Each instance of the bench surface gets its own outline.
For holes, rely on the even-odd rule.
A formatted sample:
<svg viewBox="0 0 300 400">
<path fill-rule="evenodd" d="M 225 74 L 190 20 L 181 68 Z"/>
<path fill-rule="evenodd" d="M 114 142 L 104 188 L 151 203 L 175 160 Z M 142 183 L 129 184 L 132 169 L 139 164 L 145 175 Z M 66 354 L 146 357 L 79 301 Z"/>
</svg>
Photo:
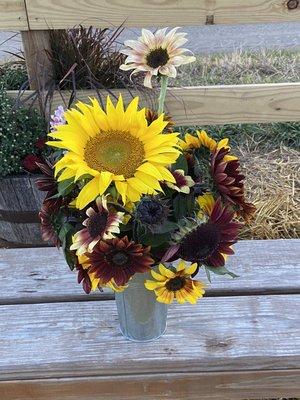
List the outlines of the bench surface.
<svg viewBox="0 0 300 400">
<path fill-rule="evenodd" d="M 116 308 L 112 293 L 107 291 L 86 296 L 76 281 L 76 276 L 68 270 L 61 253 L 53 248 L 17 249 L 0 249 L 0 400 L 41 400 L 107 400 L 149 400 L 176 399 L 201 400 L 211 399 L 215 400 L 272 397 L 300 397 L 300 325 L 299 321 L 300 297 L 300 240 L 276 240 L 272 241 L 242 241 L 235 246 L 236 254 L 230 258 L 228 268 L 242 276 L 234 280 L 228 277 L 213 276 L 213 282 L 206 295 L 196 306 L 174 304 L 169 307 L 168 326 L 167 333 L 160 340 L 144 344 L 128 342 L 119 333 Z"/>
</svg>

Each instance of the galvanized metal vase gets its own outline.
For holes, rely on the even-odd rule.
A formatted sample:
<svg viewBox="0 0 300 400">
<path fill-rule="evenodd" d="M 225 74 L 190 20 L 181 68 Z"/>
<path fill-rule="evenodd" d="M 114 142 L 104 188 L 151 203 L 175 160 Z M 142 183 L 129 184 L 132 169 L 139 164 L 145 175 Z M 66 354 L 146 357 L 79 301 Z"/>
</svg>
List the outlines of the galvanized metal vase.
<svg viewBox="0 0 300 400">
<path fill-rule="evenodd" d="M 157 302 L 154 291 L 147 290 L 144 285 L 145 279 L 151 279 L 150 273 L 137 273 L 131 280 L 127 289 L 123 292 L 115 295 L 121 331 L 124 337 L 132 341 L 143 342 L 151 341 L 157 339 L 163 335 L 166 329 L 167 311 L 167 305 Z"/>
</svg>

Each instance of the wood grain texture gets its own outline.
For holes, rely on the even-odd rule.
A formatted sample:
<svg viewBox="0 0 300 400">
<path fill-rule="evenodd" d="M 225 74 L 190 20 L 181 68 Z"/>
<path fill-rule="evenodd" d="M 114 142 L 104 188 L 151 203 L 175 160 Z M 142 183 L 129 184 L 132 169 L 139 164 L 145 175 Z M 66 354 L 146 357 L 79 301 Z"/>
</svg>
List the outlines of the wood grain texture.
<svg viewBox="0 0 300 400">
<path fill-rule="evenodd" d="M 50 54 L 51 49 L 50 38 L 50 34 L 48 30 L 40 30 L 36 31 L 21 32 L 22 40 L 23 44 L 28 76 L 31 90 L 42 89 L 49 85 L 53 76 L 53 71 L 52 64 L 47 54 L 47 50 Z"/>
<path fill-rule="evenodd" d="M 37 248 L 33 249 L 0 249 L 0 280 L 1 284 L 0 297 L 0 304 L 10 304 L 73 301 L 94 301 L 102 299 L 112 299 L 113 295 L 111 291 L 98 292 L 88 295 L 84 293 L 82 287 L 76 283 L 76 272 L 70 272 L 61 252 L 54 248 Z M 207 287 L 207 296 L 229 296 L 255 294 L 300 293 L 300 240 L 267 240 L 265 241 L 241 241 L 235 245 L 236 254 L 228 259 L 228 268 L 241 276 L 237 279 L 213 275 L 212 284 Z M 198 278 L 207 282 L 204 272 L 200 271 Z M 14 279 L 6 271 L 13 271 Z"/>
<path fill-rule="evenodd" d="M 167 111 L 170 113 L 178 126 L 183 125 L 230 124 L 231 123 L 261 123 L 287 121 L 300 121 L 300 83 L 280 83 L 278 84 L 236 85 L 174 88 L 169 89 L 166 104 Z M 70 97 L 69 92 L 54 93 L 52 105 L 52 110 L 65 102 L 67 105 Z M 89 101 L 89 97 L 97 96 L 96 91 L 77 91 L 77 100 Z M 125 90 L 111 90 L 117 99 L 120 92 L 127 103 L 131 98 Z M 141 105 L 147 106 L 148 99 L 141 96 Z M 19 92 L 13 91 L 9 91 L 9 95 L 13 97 L 17 96 Z M 24 101 L 32 92 L 28 91 L 23 93 Z M 100 92 L 102 98 L 106 98 L 107 93 Z"/>
<path fill-rule="evenodd" d="M 0 306 L 0 380 L 89 377 L 93 376 L 180 373 L 232 371 L 300 369 L 300 317 L 298 312 L 300 305 L 300 295 L 277 295 L 269 296 L 203 298 L 196 306 L 188 305 L 172 305 L 169 309 L 167 333 L 158 341 L 147 343 L 137 343 L 126 341 L 119 332 L 115 301 L 17 305 Z"/>
<path fill-rule="evenodd" d="M 96 377 L 91 378 L 59 379 L 50 379 L 0 382 L 0 392 L 5 400 L 108 400 L 160 400 L 164 399 L 175 400 L 237 400 L 249 398 L 298 397 L 300 393 L 299 381 L 300 371 L 296 370 L 288 371 L 277 370 L 273 371 L 253 371 L 224 373 L 220 372 L 210 373 L 168 373 L 161 375 L 156 374 L 148 375 Z"/>
<path fill-rule="evenodd" d="M 33 212 L 38 215 L 44 197 L 44 193 L 39 191 L 36 187 L 35 183 L 36 177 L 28 176 L 15 176 L 13 177 L 0 179 L 0 210 L 15 212 Z M 0 238 L 9 242 L 35 245 L 39 245 L 43 243 L 41 236 L 39 222 L 35 223 L 15 223 L 4 221 L 2 221 L 0 216 Z"/>
<path fill-rule="evenodd" d="M 25 0 L 0 0 L 0 31 L 3 30 L 11 31 L 14 30 L 28 30 L 29 28 L 27 20 L 25 5 Z"/>
<path fill-rule="evenodd" d="M 200 25 L 208 23 L 223 24 L 253 23 L 298 21 L 300 16 L 300 9 L 289 10 L 286 4 L 287 0 L 250 0 L 246 2 L 242 0 L 158 0 L 112 0 L 91 0 L 87 1 L 83 0 L 26 0 L 30 29 L 65 28 L 78 24 L 92 25 L 102 27 L 119 25 L 124 22 L 126 26 L 135 27 L 157 26 Z"/>
</svg>

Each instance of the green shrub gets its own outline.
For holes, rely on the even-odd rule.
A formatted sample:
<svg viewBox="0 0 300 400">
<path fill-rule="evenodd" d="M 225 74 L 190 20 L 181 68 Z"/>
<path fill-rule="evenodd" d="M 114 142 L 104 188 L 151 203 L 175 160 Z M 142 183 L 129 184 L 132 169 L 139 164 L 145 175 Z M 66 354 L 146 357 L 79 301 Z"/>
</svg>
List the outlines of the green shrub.
<svg viewBox="0 0 300 400">
<path fill-rule="evenodd" d="M 35 162 L 41 160 L 46 151 L 44 143 L 46 135 L 46 125 L 45 121 L 37 111 L 33 109 L 28 109 L 21 107 L 14 108 L 14 102 L 7 94 L 2 84 L 0 87 L 0 177 L 4 177 L 8 175 L 23 173 L 27 171 L 32 172 L 37 172 Z"/>
<path fill-rule="evenodd" d="M 26 70 L 26 66 L 24 62 L 10 62 L 4 64 L 0 66 L 0 85 L 4 86 L 8 90 L 19 90 L 28 80 L 27 72 Z"/>
</svg>

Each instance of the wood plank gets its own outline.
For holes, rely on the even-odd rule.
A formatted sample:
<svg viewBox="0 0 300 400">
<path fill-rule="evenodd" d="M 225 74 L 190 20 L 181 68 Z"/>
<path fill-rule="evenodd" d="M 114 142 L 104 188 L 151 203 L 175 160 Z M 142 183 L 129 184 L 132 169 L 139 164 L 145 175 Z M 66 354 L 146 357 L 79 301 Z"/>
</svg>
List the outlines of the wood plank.
<svg viewBox="0 0 300 400">
<path fill-rule="evenodd" d="M 92 25 L 102 27 L 119 25 L 124 22 L 127 27 L 165 26 L 215 24 L 230 24 L 298 21 L 300 16 L 300 9 L 296 4 L 289 2 L 290 6 L 297 6 L 290 11 L 287 5 L 288 0 L 250 0 L 246 2 L 242 0 L 173 0 L 164 1 L 160 0 L 126 0 L 125 2 L 104 0 L 90 0 L 87 5 L 86 0 L 26 0 L 30 29 L 45 29 L 49 27 L 56 29 L 71 27 L 78 24 Z"/>
<path fill-rule="evenodd" d="M 52 64 L 47 54 L 51 51 L 50 36 L 50 30 L 39 30 L 35 31 L 21 32 L 22 40 L 23 44 L 28 76 L 31 90 L 35 90 L 40 89 L 42 90 L 50 84 L 53 78 L 53 71 Z"/>
<path fill-rule="evenodd" d="M 29 30 L 27 19 L 25 5 L 25 0 L 0 0 L 0 31 L 3 30 L 11 31 L 14 30 Z"/>
<path fill-rule="evenodd" d="M 0 382 L 0 391 L 6 400 L 71 400 L 142 400 L 160 400 L 164 399 L 175 400 L 237 400 L 249 398 L 297 397 L 300 395 L 299 380 L 300 371 L 281 371 L 256 371 L 221 373 L 223 372 L 209 373 L 180 373 L 174 374 L 168 373 L 161 375 L 154 374 L 150 375 L 118 376 L 66 379 L 50 379 Z"/>
<path fill-rule="evenodd" d="M 77 284 L 75 272 L 71 273 L 64 260 L 62 253 L 58 252 L 56 248 L 39 248 L 29 249 L 0 249 L 0 280 L 1 284 L 0 299 L 0 304 L 42 303 L 46 302 L 75 301 L 93 301 L 113 298 L 113 294 L 109 290 L 102 293 L 98 291 L 88 295 L 84 293 L 81 286 Z M 228 259 L 228 268 L 241 276 L 237 280 L 228 277 L 212 276 L 212 284 L 207 289 L 207 296 L 226 296 L 286 293 L 300 293 L 300 240 L 272 240 L 260 241 L 242 241 L 236 244 L 235 248 L 236 254 Z M 204 272 L 200 271 L 198 278 L 207 282 Z M 13 276 L 7 271 L 14 271 Z"/>
<path fill-rule="evenodd" d="M 263 84 L 214 86 L 171 88 L 168 92 L 167 103 L 167 110 L 172 116 L 178 126 L 183 125 L 199 125 L 241 123 L 260 123 L 292 121 L 300 121 L 300 83 L 279 83 L 275 84 Z M 60 93 L 55 93 L 53 98 L 52 109 L 64 103 L 68 104 L 70 93 L 65 91 Z M 87 90 L 77 92 L 77 100 L 88 101 L 89 97 L 97 96 L 96 92 Z M 117 99 L 120 92 L 127 102 L 132 98 L 125 90 L 111 90 Z M 149 102 L 149 98 L 141 96 L 141 105 L 147 106 Z M 33 92 L 27 91 L 22 94 L 25 101 Z M 9 91 L 9 95 L 16 97 L 19 93 L 15 91 Z M 100 91 L 101 98 L 106 98 L 107 92 Z"/>
<path fill-rule="evenodd" d="M 203 298 L 196 306 L 188 305 L 172 305 L 169 309 L 168 326 L 167 333 L 157 341 L 146 343 L 138 343 L 126 341 L 119 332 L 115 301 L 0 306 L 0 381 L 15 380 L 87 377 L 98 376 L 156 374 L 161 377 L 167 373 L 199 373 L 260 370 L 291 370 L 300 368 L 300 317 L 298 312 L 300 305 L 300 295 L 269 296 Z"/>
</svg>

